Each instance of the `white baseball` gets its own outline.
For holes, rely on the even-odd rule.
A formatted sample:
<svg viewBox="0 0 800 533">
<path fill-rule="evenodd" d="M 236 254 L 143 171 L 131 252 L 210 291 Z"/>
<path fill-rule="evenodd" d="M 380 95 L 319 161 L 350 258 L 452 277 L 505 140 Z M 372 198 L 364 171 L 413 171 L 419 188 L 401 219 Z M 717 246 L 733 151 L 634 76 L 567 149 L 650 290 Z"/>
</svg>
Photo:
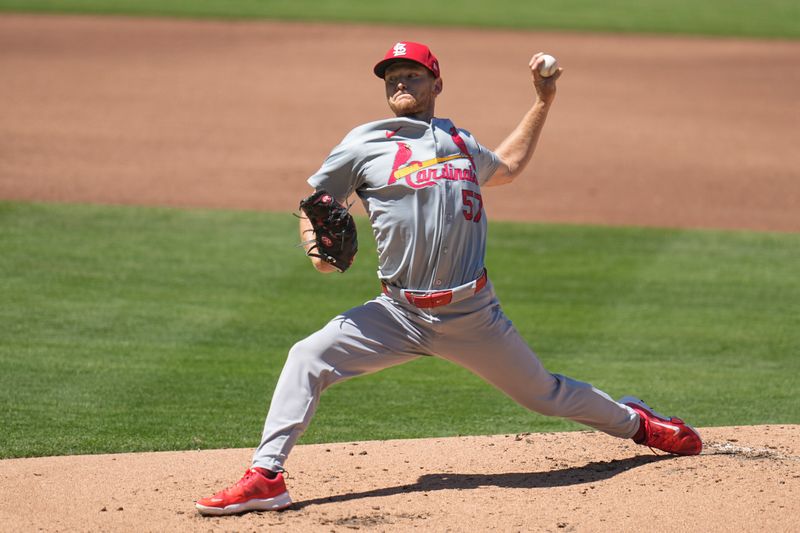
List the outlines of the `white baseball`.
<svg viewBox="0 0 800 533">
<path fill-rule="evenodd" d="M 539 71 L 542 77 L 550 77 L 556 72 L 558 68 L 558 64 L 556 58 L 547 54 L 545 54 L 540 57 L 544 61 L 540 62 Z"/>
</svg>

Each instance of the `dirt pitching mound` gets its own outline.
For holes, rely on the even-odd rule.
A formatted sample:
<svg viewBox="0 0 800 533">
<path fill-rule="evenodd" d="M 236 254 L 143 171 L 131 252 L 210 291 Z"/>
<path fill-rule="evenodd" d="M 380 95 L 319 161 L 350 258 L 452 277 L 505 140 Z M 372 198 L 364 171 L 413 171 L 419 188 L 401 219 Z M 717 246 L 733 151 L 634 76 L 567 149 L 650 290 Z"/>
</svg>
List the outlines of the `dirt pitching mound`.
<svg viewBox="0 0 800 533">
<path fill-rule="evenodd" d="M 800 510 L 800 425 L 703 428 L 706 448 L 700 457 L 656 456 L 645 448 L 595 432 L 550 433 L 305 445 L 296 448 L 287 467 L 289 489 L 296 504 L 280 513 L 253 513 L 235 517 L 205 518 L 195 513 L 193 500 L 207 495 L 238 479 L 249 464 L 250 449 L 13 459 L 0 462 L 0 479 L 5 492 L 0 505 L 0 522 L 7 531 L 252 531 L 273 527 L 288 531 L 406 530 L 591 531 L 637 532 L 647 529 L 678 531 L 795 531 Z"/>
</svg>

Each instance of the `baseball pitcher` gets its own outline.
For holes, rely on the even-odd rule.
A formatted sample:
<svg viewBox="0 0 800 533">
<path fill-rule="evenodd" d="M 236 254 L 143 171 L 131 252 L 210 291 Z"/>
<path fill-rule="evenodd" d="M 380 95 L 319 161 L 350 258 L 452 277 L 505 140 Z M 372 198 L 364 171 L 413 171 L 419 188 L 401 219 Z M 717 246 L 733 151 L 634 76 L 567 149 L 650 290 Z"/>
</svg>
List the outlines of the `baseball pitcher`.
<svg viewBox="0 0 800 533">
<path fill-rule="evenodd" d="M 362 125 L 347 134 L 308 181 L 314 190 L 301 202 L 300 237 L 315 269 L 323 273 L 347 270 L 358 251 L 354 226 L 346 205 L 354 194 L 365 206 L 377 245 L 380 292 L 373 300 L 335 316 L 326 326 L 292 346 L 274 392 L 260 444 L 255 451 L 251 466 L 238 483 L 196 503 L 200 514 L 223 515 L 255 510 L 280 510 L 292 504 L 282 473 L 290 451 L 311 421 L 323 391 L 335 383 L 427 356 L 444 358 L 470 370 L 526 408 L 545 415 L 563 417 L 618 437 L 676 454 L 697 455 L 703 446 L 698 432 L 679 419 L 661 416 L 635 396 L 615 401 L 588 383 L 548 372 L 505 315 L 484 264 L 487 230 L 482 188 L 510 183 L 523 172 L 532 156 L 555 97 L 560 68 L 547 77 L 539 71 L 545 60 L 542 53 L 533 56 L 529 64 L 536 101 L 508 137 L 493 151 L 480 144 L 471 133 L 434 114 L 435 104 L 444 87 L 438 60 L 427 46 L 412 42 L 396 42 L 374 67 L 374 74 L 384 82 L 385 97 L 394 117 Z"/>
</svg>

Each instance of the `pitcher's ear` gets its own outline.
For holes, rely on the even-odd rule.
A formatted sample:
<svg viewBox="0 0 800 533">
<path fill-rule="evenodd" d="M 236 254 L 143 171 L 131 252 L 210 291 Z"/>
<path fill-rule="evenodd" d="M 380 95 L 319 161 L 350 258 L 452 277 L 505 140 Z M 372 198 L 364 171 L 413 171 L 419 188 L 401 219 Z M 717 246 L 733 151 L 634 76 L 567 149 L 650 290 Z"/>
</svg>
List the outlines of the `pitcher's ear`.
<svg viewBox="0 0 800 533">
<path fill-rule="evenodd" d="M 435 83 L 434 88 L 434 94 L 438 95 L 442 92 L 443 88 L 443 82 L 441 78 L 438 78 Z"/>
</svg>

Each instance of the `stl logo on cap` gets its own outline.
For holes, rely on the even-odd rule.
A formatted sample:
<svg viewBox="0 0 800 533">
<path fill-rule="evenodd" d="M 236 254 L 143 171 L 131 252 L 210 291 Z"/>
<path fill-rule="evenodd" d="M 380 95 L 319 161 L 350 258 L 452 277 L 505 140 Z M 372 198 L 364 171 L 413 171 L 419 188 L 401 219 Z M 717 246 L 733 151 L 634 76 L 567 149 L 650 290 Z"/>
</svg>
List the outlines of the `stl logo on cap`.
<svg viewBox="0 0 800 533">
<path fill-rule="evenodd" d="M 394 44 L 386 53 L 382 60 L 374 66 L 373 71 L 378 78 L 384 78 L 385 70 L 392 64 L 399 61 L 408 61 L 420 64 L 427 68 L 436 78 L 440 77 L 439 63 L 436 58 L 427 46 L 423 44 L 410 41 L 399 41 Z"/>
</svg>

